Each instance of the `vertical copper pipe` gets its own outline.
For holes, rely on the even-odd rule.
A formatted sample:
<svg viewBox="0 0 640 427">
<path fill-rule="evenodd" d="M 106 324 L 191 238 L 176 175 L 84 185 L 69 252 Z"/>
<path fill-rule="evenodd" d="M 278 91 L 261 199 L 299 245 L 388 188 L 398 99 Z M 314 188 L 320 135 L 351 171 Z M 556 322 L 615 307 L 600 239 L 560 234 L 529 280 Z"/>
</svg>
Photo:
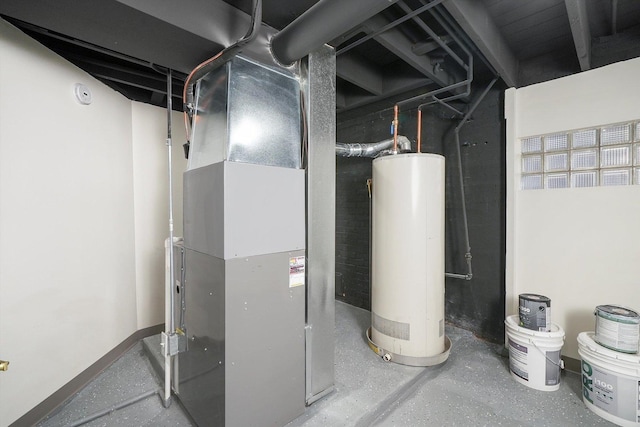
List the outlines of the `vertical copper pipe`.
<svg viewBox="0 0 640 427">
<path fill-rule="evenodd" d="M 397 103 L 394 107 L 393 135 L 393 139 L 394 145 L 393 144 L 394 149 L 393 150 L 395 154 L 397 151 L 397 146 L 398 126 L 398 107 Z"/>
<path fill-rule="evenodd" d="M 421 109 L 418 109 L 418 113 L 417 134 L 417 152 L 421 154 L 421 143 L 422 123 L 422 113 Z"/>
</svg>

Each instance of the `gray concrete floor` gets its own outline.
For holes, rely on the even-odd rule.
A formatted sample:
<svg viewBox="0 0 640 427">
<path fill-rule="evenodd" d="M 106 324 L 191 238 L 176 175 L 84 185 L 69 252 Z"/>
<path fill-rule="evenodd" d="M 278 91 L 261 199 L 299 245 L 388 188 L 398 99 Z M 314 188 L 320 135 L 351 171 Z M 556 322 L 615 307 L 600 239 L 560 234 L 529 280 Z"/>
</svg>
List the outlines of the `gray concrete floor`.
<svg viewBox="0 0 640 427">
<path fill-rule="evenodd" d="M 368 348 L 364 334 L 370 323 L 370 312 L 337 301 L 336 306 L 336 382 L 335 391 L 306 409 L 305 414 L 290 423 L 286 427 L 367 426 L 404 426 L 409 427 L 435 425 L 450 426 L 613 426 L 590 411 L 582 404 L 580 376 L 564 371 L 560 389 L 554 392 L 542 392 L 525 387 L 511 378 L 503 347 L 482 341 L 463 329 L 447 326 L 446 332 L 453 343 L 450 358 L 438 367 L 416 368 L 385 362 Z M 137 344 L 58 411 L 39 424 L 43 427 L 68 426 L 77 421 L 143 393 L 162 389 L 161 381 L 144 352 L 142 344 Z M 177 401 L 165 410 L 158 395 L 153 395 L 125 408 L 112 412 L 83 425 L 92 426 L 192 426 L 190 421 Z"/>
</svg>

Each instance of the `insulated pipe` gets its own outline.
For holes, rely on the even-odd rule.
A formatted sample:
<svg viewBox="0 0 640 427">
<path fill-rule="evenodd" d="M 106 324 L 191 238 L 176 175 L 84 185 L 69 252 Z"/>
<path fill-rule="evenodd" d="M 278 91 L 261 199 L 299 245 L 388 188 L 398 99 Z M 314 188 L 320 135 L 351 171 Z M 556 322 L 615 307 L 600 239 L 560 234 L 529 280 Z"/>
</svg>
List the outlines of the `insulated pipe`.
<svg viewBox="0 0 640 427">
<path fill-rule="evenodd" d="M 271 39 L 271 49 L 274 57 L 280 64 L 289 65 L 334 39 L 395 3 L 398 0 L 320 0 Z"/>
<path fill-rule="evenodd" d="M 371 158 L 376 157 L 385 150 L 391 148 L 394 144 L 394 139 L 390 138 L 376 143 L 336 143 L 336 155 L 342 157 L 367 157 Z M 396 138 L 401 151 L 411 151 L 411 142 L 407 137 L 400 135 Z"/>
</svg>

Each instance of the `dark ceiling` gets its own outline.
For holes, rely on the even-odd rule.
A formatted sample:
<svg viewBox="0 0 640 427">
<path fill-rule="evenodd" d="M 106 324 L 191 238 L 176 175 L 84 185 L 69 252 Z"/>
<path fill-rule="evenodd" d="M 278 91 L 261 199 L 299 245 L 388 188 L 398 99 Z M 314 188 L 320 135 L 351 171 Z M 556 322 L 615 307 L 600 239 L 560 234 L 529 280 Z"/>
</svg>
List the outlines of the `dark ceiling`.
<svg viewBox="0 0 640 427">
<path fill-rule="evenodd" d="M 389 0 L 389 8 L 363 21 L 357 16 L 353 17 L 353 27 L 341 36 L 327 42 L 337 49 L 337 113 L 387 108 L 402 100 L 435 91 L 436 96 L 418 98 L 414 104 L 451 99 L 457 102 L 469 102 L 464 83 L 483 84 L 496 74 L 509 86 L 519 87 L 640 56 L 640 0 Z M 157 105 L 166 105 L 166 66 L 173 70 L 174 107 L 181 108 L 182 81 L 190 70 L 242 36 L 248 28 L 251 1 L 193 0 L 3 0 L 0 4 L 2 17 L 57 53 L 131 99 Z M 263 43 L 315 4 L 318 0 L 263 0 Z"/>
</svg>

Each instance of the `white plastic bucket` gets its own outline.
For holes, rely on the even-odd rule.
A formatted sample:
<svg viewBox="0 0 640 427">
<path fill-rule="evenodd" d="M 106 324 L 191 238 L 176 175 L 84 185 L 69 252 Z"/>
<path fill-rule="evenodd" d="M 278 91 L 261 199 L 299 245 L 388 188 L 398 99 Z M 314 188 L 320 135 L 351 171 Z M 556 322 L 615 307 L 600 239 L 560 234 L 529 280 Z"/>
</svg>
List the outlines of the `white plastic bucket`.
<svg viewBox="0 0 640 427">
<path fill-rule="evenodd" d="M 520 383 L 531 388 L 543 391 L 556 391 L 560 385 L 560 373 L 562 365 L 560 355 L 565 336 L 564 329 L 553 323 L 549 323 L 550 332 L 536 331 L 518 326 L 519 315 L 508 316 L 505 321 L 509 350 L 509 366 L 513 378 Z"/>
<path fill-rule="evenodd" d="M 578 335 L 579 354 L 582 360 L 581 364 L 583 401 L 588 408 L 596 414 L 605 419 L 621 426 L 631 426 L 636 427 L 640 425 L 640 355 L 623 353 L 611 350 L 595 342 L 593 332 L 583 332 Z"/>
</svg>

